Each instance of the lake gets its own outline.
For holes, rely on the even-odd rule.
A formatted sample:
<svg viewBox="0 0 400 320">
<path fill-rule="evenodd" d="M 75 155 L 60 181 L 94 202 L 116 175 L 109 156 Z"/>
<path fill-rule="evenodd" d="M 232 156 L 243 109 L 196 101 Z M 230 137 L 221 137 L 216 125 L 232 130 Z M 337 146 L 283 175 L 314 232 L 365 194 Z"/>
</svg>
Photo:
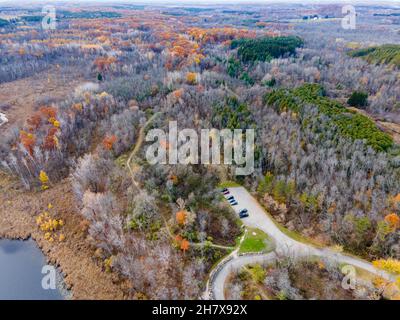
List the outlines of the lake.
<svg viewBox="0 0 400 320">
<path fill-rule="evenodd" d="M 10 240 L 2 239 L 0 242 L 0 299 L 11 300 L 17 299 L 24 300 L 30 299 L 37 300 L 59 300 L 64 299 L 60 283 L 62 284 L 61 275 L 58 271 L 56 276 L 58 284 L 55 289 L 50 289 L 46 290 L 42 288 L 42 280 L 48 273 L 42 274 L 42 267 L 47 264 L 44 255 L 33 240 L 22 241 L 20 240 Z"/>
</svg>

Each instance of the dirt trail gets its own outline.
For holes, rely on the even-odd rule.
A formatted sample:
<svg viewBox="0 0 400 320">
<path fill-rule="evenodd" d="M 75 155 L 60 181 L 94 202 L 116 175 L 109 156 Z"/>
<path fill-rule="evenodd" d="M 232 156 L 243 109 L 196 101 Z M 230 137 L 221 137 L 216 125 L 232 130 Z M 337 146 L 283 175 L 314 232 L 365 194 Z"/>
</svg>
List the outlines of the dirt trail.
<svg viewBox="0 0 400 320">
<path fill-rule="evenodd" d="M 148 126 L 153 122 L 155 118 L 162 114 L 163 113 L 160 112 L 153 114 L 142 127 L 139 132 L 138 138 L 136 142 L 135 146 L 128 159 L 126 163 L 126 165 L 129 169 L 132 182 L 138 191 L 140 192 L 140 188 L 138 184 L 134 179 L 134 175 L 138 167 L 136 161 L 133 161 L 137 154 L 140 150 L 145 138 L 145 131 Z"/>
</svg>

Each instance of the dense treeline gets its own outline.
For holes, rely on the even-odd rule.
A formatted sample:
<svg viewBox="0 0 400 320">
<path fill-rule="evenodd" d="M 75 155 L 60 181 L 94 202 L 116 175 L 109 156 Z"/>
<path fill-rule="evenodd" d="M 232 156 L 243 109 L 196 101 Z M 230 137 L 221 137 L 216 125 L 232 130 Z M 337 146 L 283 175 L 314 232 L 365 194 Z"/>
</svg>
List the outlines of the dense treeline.
<svg viewBox="0 0 400 320">
<path fill-rule="evenodd" d="M 389 45 L 384 45 L 377 47 L 370 47 L 363 49 L 353 50 L 348 53 L 352 57 L 360 57 L 364 59 L 370 63 L 381 64 L 386 64 L 393 65 L 400 68 L 400 45 L 395 45 L 387 44 Z"/>
<path fill-rule="evenodd" d="M 4 19 L 0 19 L 0 27 L 5 27 L 9 25 L 11 23 L 9 21 Z"/>
<path fill-rule="evenodd" d="M 289 110 L 300 113 L 303 117 L 304 110 L 304 106 L 309 104 L 316 106 L 321 114 L 326 115 L 342 135 L 354 139 L 366 140 L 366 143 L 378 151 L 386 151 L 393 146 L 393 141 L 391 137 L 379 129 L 372 120 L 365 116 L 349 110 L 340 104 L 328 98 L 324 97 L 324 89 L 318 85 L 307 84 L 293 90 L 280 89 L 267 94 L 264 98 L 266 103 L 270 105 L 274 105 L 280 112 Z"/>
<path fill-rule="evenodd" d="M 272 59 L 294 54 L 297 48 L 303 46 L 303 40 L 298 37 L 289 36 L 287 37 L 271 37 L 256 39 L 245 39 L 233 40 L 231 44 L 231 49 L 238 49 L 238 55 L 243 62 L 268 61 Z"/>
</svg>

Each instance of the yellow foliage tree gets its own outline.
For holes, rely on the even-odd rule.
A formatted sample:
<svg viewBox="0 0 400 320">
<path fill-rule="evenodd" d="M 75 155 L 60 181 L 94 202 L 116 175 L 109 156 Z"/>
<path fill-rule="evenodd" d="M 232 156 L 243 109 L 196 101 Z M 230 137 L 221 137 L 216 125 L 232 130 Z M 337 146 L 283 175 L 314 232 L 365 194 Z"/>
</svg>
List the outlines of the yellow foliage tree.
<svg viewBox="0 0 400 320">
<path fill-rule="evenodd" d="M 104 266 L 107 273 L 108 271 L 108 273 L 112 271 L 112 256 L 110 257 L 105 259 L 104 262 Z"/>
<path fill-rule="evenodd" d="M 38 216 L 36 218 L 36 222 L 39 228 L 44 234 L 44 238 L 50 242 L 53 242 L 58 239 L 59 242 L 63 242 L 66 238 L 64 234 L 62 233 L 58 233 L 64 225 L 64 224 L 63 220 L 59 219 L 54 219 L 50 216 L 49 212 L 45 211 Z M 54 205 L 50 204 L 49 203 L 48 208 L 48 209 L 52 209 Z"/>
<path fill-rule="evenodd" d="M 381 259 L 373 261 L 373 264 L 376 268 L 384 270 L 391 273 L 400 274 L 400 261 L 395 259 L 390 258 L 388 259 Z"/>
<path fill-rule="evenodd" d="M 45 190 L 49 188 L 48 185 L 49 179 L 46 173 L 42 170 L 41 170 L 39 175 L 39 179 L 42 185 L 41 187 L 43 189 L 41 190 Z"/>
<path fill-rule="evenodd" d="M 190 72 L 188 74 L 187 72 L 186 78 L 186 82 L 191 85 L 195 85 L 197 82 L 197 77 L 196 73 Z"/>
</svg>

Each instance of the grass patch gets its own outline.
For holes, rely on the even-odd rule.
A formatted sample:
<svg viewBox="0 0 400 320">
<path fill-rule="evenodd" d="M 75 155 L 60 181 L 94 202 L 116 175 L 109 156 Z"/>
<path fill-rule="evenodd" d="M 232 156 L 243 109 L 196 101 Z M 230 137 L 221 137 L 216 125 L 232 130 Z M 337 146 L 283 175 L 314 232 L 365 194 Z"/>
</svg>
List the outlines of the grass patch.
<svg viewBox="0 0 400 320">
<path fill-rule="evenodd" d="M 239 252 L 241 254 L 245 253 L 268 252 L 272 251 L 274 246 L 272 241 L 268 235 L 262 231 L 258 229 L 249 228 L 242 243 L 240 247 Z"/>
<path fill-rule="evenodd" d="M 218 186 L 220 188 L 225 188 L 240 187 L 240 184 L 236 183 L 238 182 L 232 181 L 225 181 L 221 182 Z"/>
</svg>

